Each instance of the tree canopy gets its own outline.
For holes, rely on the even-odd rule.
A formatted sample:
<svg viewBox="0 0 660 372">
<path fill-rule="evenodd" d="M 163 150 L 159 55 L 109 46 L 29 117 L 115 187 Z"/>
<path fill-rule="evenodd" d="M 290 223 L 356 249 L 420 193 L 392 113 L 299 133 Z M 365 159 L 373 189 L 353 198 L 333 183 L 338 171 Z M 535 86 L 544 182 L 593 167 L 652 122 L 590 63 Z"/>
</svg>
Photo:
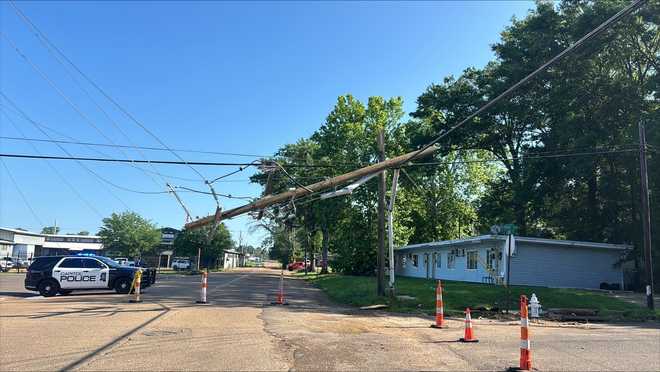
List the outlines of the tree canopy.
<svg viewBox="0 0 660 372">
<path fill-rule="evenodd" d="M 125 212 L 121 213 L 114 213 L 109 217 L 103 219 L 103 225 L 99 232 L 105 249 L 112 252 L 119 252 L 123 255 L 130 257 L 140 257 L 145 254 L 153 253 L 154 248 L 161 242 L 161 236 L 160 232 L 153 223 L 134 212 Z"/>
<path fill-rule="evenodd" d="M 514 223 L 521 235 L 617 243 L 634 243 L 635 249 L 629 257 L 639 264 L 641 245 L 638 126 L 642 120 L 647 124 L 648 156 L 652 211 L 660 211 L 660 165 L 657 153 L 660 140 L 658 82 L 658 66 L 660 59 L 659 2 L 651 2 L 517 90 L 515 93 L 441 140 L 439 152 L 433 157 L 402 168 L 394 220 L 395 238 L 397 245 L 455 238 L 489 231 L 490 225 Z M 515 19 L 502 31 L 500 40 L 492 46 L 495 58 L 483 67 L 467 67 L 460 76 L 449 76 L 431 85 L 418 97 L 416 109 L 406 119 L 401 98 L 370 97 L 366 104 L 351 95 L 340 96 L 324 122 L 310 137 L 285 145 L 274 155 L 292 177 L 273 173 L 267 193 L 277 193 L 296 186 L 297 182 L 312 183 L 377 161 L 376 132 L 382 128 L 386 133 L 386 150 L 388 158 L 418 148 L 460 121 L 624 7 L 627 3 L 615 0 L 593 1 L 564 0 L 558 3 L 540 2 L 523 19 Z M 376 181 L 369 181 L 349 196 L 324 200 L 312 195 L 275 208 L 262 224 L 269 225 L 272 235 L 266 243 L 277 258 L 301 257 L 300 247 L 312 254 L 328 249 L 336 270 L 357 274 L 372 274 L 376 264 Z M 656 269 L 660 269 L 660 234 L 656 232 L 653 241 Z M 266 186 L 268 175 L 260 172 L 252 180 Z M 660 226 L 660 213 L 652 213 L 652 226 Z M 312 166 L 286 168 L 286 164 L 304 163 Z M 293 224 L 300 232 L 289 234 Z M 276 217 L 293 216 L 284 222 Z M 320 231 L 321 243 L 314 240 Z"/>
</svg>

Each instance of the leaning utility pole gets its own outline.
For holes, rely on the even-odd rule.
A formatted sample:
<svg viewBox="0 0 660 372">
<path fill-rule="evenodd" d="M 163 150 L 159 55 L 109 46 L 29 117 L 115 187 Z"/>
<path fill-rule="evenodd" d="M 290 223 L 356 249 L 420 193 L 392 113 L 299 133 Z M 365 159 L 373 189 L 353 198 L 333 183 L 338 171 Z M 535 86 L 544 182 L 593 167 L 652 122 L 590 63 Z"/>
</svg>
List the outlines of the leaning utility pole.
<svg viewBox="0 0 660 372">
<path fill-rule="evenodd" d="M 223 211 L 217 216 L 211 215 L 186 224 L 185 229 L 195 229 L 212 223 L 231 218 L 253 211 L 260 211 L 273 205 L 289 201 L 293 199 L 342 185 L 347 182 L 391 168 L 399 167 L 412 159 L 418 159 L 430 155 L 438 149 L 435 145 L 422 150 L 417 150 L 377 163 L 328 179 L 303 187 L 299 187 L 289 191 L 273 195 L 268 195 L 246 205 L 228 210 Z"/>
<path fill-rule="evenodd" d="M 647 166 L 646 151 L 646 140 L 644 123 L 640 120 L 639 128 L 640 162 L 640 174 L 642 218 L 643 236 L 643 245 L 645 257 L 646 287 L 647 305 L 649 309 L 654 309 L 653 290 L 654 290 L 653 279 L 652 251 L 651 248 L 651 230 L 650 221 L 649 198 Z"/>
<path fill-rule="evenodd" d="M 385 201 L 386 185 L 385 170 L 379 174 L 378 194 L 378 253 L 377 292 L 379 296 L 385 296 L 385 280 L 384 276 L 385 272 Z M 385 162 L 385 156 L 384 129 L 380 129 L 378 136 L 379 162 Z"/>
</svg>

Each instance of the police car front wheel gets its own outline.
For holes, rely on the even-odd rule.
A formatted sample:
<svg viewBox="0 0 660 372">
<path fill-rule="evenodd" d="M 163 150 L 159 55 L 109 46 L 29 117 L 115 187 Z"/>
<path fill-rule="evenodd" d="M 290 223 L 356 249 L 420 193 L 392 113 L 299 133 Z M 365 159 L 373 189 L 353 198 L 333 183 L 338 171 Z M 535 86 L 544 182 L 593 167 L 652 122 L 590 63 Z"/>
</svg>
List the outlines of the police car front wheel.
<svg viewBox="0 0 660 372">
<path fill-rule="evenodd" d="M 50 297 L 55 296 L 58 292 L 60 288 L 58 283 L 54 280 L 44 280 L 39 284 L 38 289 L 40 294 L 45 297 Z"/>
<path fill-rule="evenodd" d="M 130 290 L 131 286 L 131 281 L 127 278 L 119 278 L 115 283 L 115 289 L 117 293 L 122 294 L 128 294 Z"/>
</svg>

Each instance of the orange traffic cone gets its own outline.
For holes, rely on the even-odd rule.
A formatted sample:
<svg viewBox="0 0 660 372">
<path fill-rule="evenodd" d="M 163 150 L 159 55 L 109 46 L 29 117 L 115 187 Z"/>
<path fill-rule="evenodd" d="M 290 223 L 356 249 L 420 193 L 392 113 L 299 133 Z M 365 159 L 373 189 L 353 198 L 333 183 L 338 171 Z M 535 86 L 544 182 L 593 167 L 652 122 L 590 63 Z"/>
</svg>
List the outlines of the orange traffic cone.
<svg viewBox="0 0 660 372">
<path fill-rule="evenodd" d="M 529 324 L 527 302 L 527 297 L 521 294 L 520 299 L 521 332 L 520 357 L 519 370 L 532 370 L 531 352 L 528 328 Z"/>
<path fill-rule="evenodd" d="M 471 315 L 470 308 L 468 307 L 465 312 L 466 313 L 464 338 L 462 338 L 458 341 L 465 342 L 479 342 L 479 340 L 475 338 L 473 333 Z"/>
<path fill-rule="evenodd" d="M 436 291 L 436 307 L 435 324 L 431 325 L 432 328 L 447 328 L 444 324 L 444 312 L 443 308 L 442 289 L 441 281 L 438 280 Z"/>
<path fill-rule="evenodd" d="M 272 304 L 277 305 L 287 305 L 289 304 L 285 301 L 284 294 L 284 285 L 283 274 L 283 270 L 282 270 L 280 278 L 278 294 L 277 295 L 277 299 L 274 303 L 273 301 Z"/>
</svg>

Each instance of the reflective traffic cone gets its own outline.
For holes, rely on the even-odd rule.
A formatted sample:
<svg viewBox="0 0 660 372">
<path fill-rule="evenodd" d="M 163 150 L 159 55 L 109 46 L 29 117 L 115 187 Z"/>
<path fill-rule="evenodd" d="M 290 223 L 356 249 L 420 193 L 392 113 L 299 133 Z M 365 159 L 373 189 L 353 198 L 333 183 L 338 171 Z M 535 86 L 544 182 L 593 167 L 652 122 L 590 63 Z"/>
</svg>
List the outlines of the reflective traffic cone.
<svg viewBox="0 0 660 372">
<path fill-rule="evenodd" d="M 471 315 L 470 308 L 468 307 L 465 312 L 466 313 L 464 338 L 462 338 L 458 341 L 465 342 L 479 342 L 479 340 L 474 337 L 474 335 L 472 327 Z"/>
<path fill-rule="evenodd" d="M 283 270 L 282 270 L 280 278 L 278 294 L 277 295 L 277 299 L 274 303 L 273 301 L 272 304 L 279 305 L 287 305 L 289 304 L 285 301 L 284 288 Z"/>
<path fill-rule="evenodd" d="M 529 325 L 527 301 L 527 297 L 521 294 L 520 299 L 521 332 L 520 349 L 520 353 L 519 370 L 531 370 L 532 368 L 531 353 L 529 337 L 529 331 L 528 329 Z"/>
<path fill-rule="evenodd" d="M 436 291 L 436 307 L 435 324 L 431 325 L 432 328 L 446 328 L 444 321 L 444 311 L 443 307 L 442 288 L 441 282 L 442 281 L 438 280 Z"/>
<path fill-rule="evenodd" d="M 201 304 L 207 304 L 207 297 L 208 277 L 208 270 L 207 270 L 202 273 L 201 279 L 200 300 L 196 301 L 196 303 Z"/>
</svg>

